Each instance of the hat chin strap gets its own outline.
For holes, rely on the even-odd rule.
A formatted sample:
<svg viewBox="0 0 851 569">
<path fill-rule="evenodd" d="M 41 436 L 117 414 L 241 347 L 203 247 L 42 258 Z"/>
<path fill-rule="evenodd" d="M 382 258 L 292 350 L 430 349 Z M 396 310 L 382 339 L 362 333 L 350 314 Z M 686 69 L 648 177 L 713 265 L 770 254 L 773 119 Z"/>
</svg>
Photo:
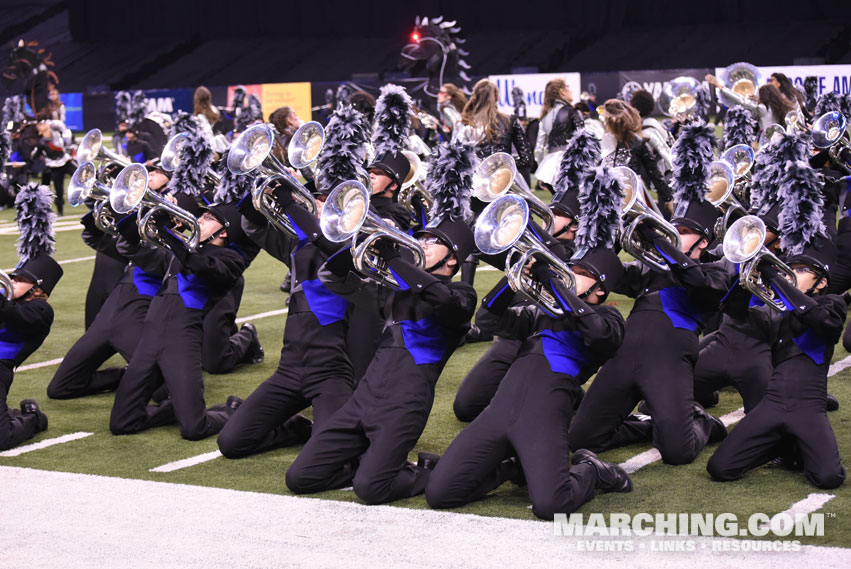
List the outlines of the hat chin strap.
<svg viewBox="0 0 851 569">
<path fill-rule="evenodd" d="M 214 232 L 207 238 L 200 242 L 200 244 L 207 244 L 219 237 L 219 235 L 227 229 L 224 225 L 222 227 Z"/>
<path fill-rule="evenodd" d="M 425 268 L 425 272 L 431 273 L 436 270 L 437 270 L 446 265 L 446 264 L 454 255 L 454 251 L 450 250 L 443 258 L 430 267 Z"/>
<path fill-rule="evenodd" d="M 815 281 L 813 285 L 807 290 L 806 294 L 809 296 L 815 293 L 818 286 L 822 279 L 827 277 L 828 273 L 828 269 L 822 268 L 818 273 Z"/>
</svg>

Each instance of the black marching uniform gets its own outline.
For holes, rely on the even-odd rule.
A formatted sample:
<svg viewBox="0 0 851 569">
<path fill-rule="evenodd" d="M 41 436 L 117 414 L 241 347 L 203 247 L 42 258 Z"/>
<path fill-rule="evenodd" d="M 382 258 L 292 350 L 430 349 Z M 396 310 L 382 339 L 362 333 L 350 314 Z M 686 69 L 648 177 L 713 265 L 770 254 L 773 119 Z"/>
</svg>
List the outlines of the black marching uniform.
<svg viewBox="0 0 851 569">
<path fill-rule="evenodd" d="M 472 287 L 462 282 L 451 282 L 451 277 L 430 275 L 397 255 L 392 257 L 384 251 L 385 260 L 405 289 L 393 295 L 383 336 L 369 367 L 349 400 L 321 429 L 314 433 L 286 474 L 286 484 L 293 492 L 301 494 L 352 486 L 357 496 L 371 505 L 418 495 L 424 491 L 429 470 L 408 462 L 407 456 L 418 440 L 425 426 L 433 403 L 435 386 L 443 367 L 467 330 L 475 308 L 476 294 Z M 331 259 L 319 273 L 329 289 L 347 297 L 354 297 L 365 281 L 347 269 L 351 264 L 350 254 L 345 250 Z"/>
<path fill-rule="evenodd" d="M 232 411 L 221 407 L 206 409 L 203 394 L 202 355 L 203 319 L 212 306 L 230 290 L 239 279 L 246 266 L 245 258 L 233 248 L 201 244 L 195 253 L 190 253 L 181 241 L 163 229 L 160 234 L 170 245 L 173 255 L 162 287 L 151 302 L 146 316 L 141 339 L 118 388 L 110 419 L 110 429 L 115 435 L 128 434 L 177 421 L 182 437 L 195 441 L 218 433 Z M 156 406 L 147 406 L 152 394 L 164 383 L 171 398 Z"/>
<path fill-rule="evenodd" d="M 569 465 L 568 429 L 581 385 L 618 349 L 624 334 L 624 319 L 613 306 L 590 306 L 549 277 L 549 282 L 565 313 L 564 318 L 553 318 L 534 305 L 510 307 L 513 295 L 504 277 L 485 298 L 483 304 L 487 311 L 478 318 L 479 326 L 498 335 L 522 342 L 521 347 L 490 404 L 450 445 L 429 478 L 426 495 L 429 506 L 436 508 L 455 507 L 480 498 L 512 476 L 512 462 L 505 459 L 517 455 L 525 478 L 535 515 L 550 520 L 556 512 L 571 513 L 594 496 L 598 478 L 596 468 L 588 463 Z"/>
</svg>

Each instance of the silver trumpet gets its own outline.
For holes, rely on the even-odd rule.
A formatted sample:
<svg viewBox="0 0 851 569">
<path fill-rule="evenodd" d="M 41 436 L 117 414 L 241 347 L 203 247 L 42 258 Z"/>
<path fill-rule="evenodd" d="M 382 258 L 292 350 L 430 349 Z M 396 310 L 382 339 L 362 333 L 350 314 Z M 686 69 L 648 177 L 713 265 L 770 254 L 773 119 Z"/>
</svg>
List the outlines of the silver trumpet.
<svg viewBox="0 0 851 569">
<path fill-rule="evenodd" d="M 760 262 L 764 261 L 768 262 L 789 279 L 792 283 L 796 284 L 796 274 L 765 247 L 764 243 L 767 230 L 763 221 L 757 216 L 747 215 L 734 222 L 727 231 L 723 241 L 723 248 L 724 256 L 731 262 L 741 264 L 740 273 L 740 282 L 742 286 L 772 308 L 781 312 L 785 310 L 785 304 L 768 284 L 763 281 L 757 269 Z"/>
<path fill-rule="evenodd" d="M 75 171 L 70 181 L 67 193 L 67 201 L 74 208 L 90 198 L 96 201 L 93 210 L 95 224 L 100 230 L 113 235 L 117 235 L 117 220 L 108 203 L 110 192 L 110 187 L 104 184 L 98 177 L 95 166 L 92 162 L 83 162 Z"/>
<path fill-rule="evenodd" d="M 401 286 L 395 278 L 384 260 L 374 248 L 374 243 L 381 239 L 388 239 L 411 251 L 416 265 L 423 268 L 425 264 L 426 253 L 418 240 L 393 226 L 369 210 L 370 193 L 360 181 L 351 180 L 343 182 L 332 190 L 325 202 L 320 218 L 320 227 L 325 237 L 331 241 L 340 243 L 350 239 L 354 266 L 360 274 L 396 290 L 401 290 Z"/>
<path fill-rule="evenodd" d="M 0 270 L 0 296 L 4 297 L 8 301 L 12 300 L 14 292 L 12 283 L 11 279 L 6 272 Z"/>
<path fill-rule="evenodd" d="M 737 198 L 734 192 L 736 186 L 735 169 L 726 159 L 711 162 L 709 169 L 709 176 L 707 182 L 707 189 L 705 197 L 712 205 L 724 211 L 724 215 L 718 218 L 714 227 L 716 238 L 722 239 L 729 225 L 735 220 L 747 214 L 747 210 Z"/>
<path fill-rule="evenodd" d="M 558 278 L 568 290 L 575 291 L 575 277 L 569 267 L 543 244 L 528 227 L 530 212 L 529 203 L 522 197 L 510 194 L 499 197 L 487 206 L 477 220 L 474 229 L 475 242 L 480 251 L 488 255 L 496 255 L 507 251 L 505 273 L 510 286 L 516 292 L 534 303 L 551 316 L 559 317 L 564 315 L 564 310 L 550 291 L 541 283 L 532 278 L 527 269 L 531 260 L 548 264 Z"/>
<path fill-rule="evenodd" d="M 131 164 L 120 172 L 110 192 L 109 202 L 113 210 L 120 214 L 127 214 L 136 209 L 137 213 L 137 226 L 141 237 L 145 240 L 165 249 L 170 249 L 169 245 L 160 238 L 156 225 L 156 216 L 163 213 L 172 216 L 190 232 L 186 234 L 174 230 L 175 235 L 182 241 L 190 251 L 196 251 L 200 240 L 200 228 L 195 216 L 152 191 L 148 189 L 148 176 L 146 168 L 140 164 Z"/>
<path fill-rule="evenodd" d="M 86 162 L 103 161 L 108 161 L 115 162 L 123 166 L 129 165 L 132 161 L 129 157 L 118 154 L 110 150 L 103 145 L 103 136 L 100 129 L 95 128 L 87 132 L 84 136 L 77 150 L 76 159 L 80 165 Z"/>
<path fill-rule="evenodd" d="M 677 248 L 681 248 L 681 241 L 679 233 L 675 227 L 664 219 L 660 213 L 648 205 L 644 196 L 643 183 L 638 175 L 630 168 L 621 166 L 612 169 L 612 173 L 618 181 L 624 193 L 621 209 L 621 215 L 624 219 L 625 228 L 621 236 L 621 246 L 626 252 L 655 270 L 664 272 L 670 270 L 668 264 L 651 243 L 646 243 L 636 230 L 643 223 L 648 223 L 653 229 Z"/>
<path fill-rule="evenodd" d="M 812 142 L 815 147 L 822 149 L 827 148 L 831 161 L 843 169 L 847 173 L 851 173 L 851 159 L 848 152 L 851 148 L 851 144 L 847 136 L 847 121 L 844 115 L 836 110 L 824 114 L 815 121 L 812 127 Z"/>
<path fill-rule="evenodd" d="M 419 180 L 422 175 L 423 170 L 423 166 L 422 162 L 417 154 L 409 150 L 402 150 L 402 154 L 407 158 L 410 166 L 409 174 L 401 184 L 397 197 L 397 201 L 402 205 L 415 217 L 419 214 L 412 201 L 415 195 L 419 195 L 427 212 L 433 207 L 434 199 L 432 195 L 428 192 Z"/>
<path fill-rule="evenodd" d="M 272 126 L 266 124 L 256 124 L 245 130 L 233 144 L 228 154 L 227 165 L 232 174 L 242 175 L 256 170 L 259 174 L 255 181 L 252 197 L 254 207 L 261 213 L 278 229 L 291 236 L 295 236 L 296 232 L 289 219 L 275 198 L 273 191 L 276 186 L 282 185 L 291 192 L 294 200 L 315 216 L 318 210 L 316 202 L 310 191 L 299 182 L 282 162 L 275 157 L 273 150 L 282 151 Z M 312 153 L 305 150 L 300 156 L 317 158 Z M 308 137 L 308 146 L 316 149 Z"/>
<path fill-rule="evenodd" d="M 487 157 L 476 167 L 473 177 L 473 195 L 485 202 L 492 202 L 498 198 L 510 193 L 518 195 L 528 202 L 531 212 L 538 216 L 543 222 L 544 229 L 548 232 L 552 232 L 554 221 L 554 217 L 548 205 L 534 195 L 523 177 L 518 174 L 515 161 L 511 155 L 504 152 L 497 152 Z"/>
</svg>

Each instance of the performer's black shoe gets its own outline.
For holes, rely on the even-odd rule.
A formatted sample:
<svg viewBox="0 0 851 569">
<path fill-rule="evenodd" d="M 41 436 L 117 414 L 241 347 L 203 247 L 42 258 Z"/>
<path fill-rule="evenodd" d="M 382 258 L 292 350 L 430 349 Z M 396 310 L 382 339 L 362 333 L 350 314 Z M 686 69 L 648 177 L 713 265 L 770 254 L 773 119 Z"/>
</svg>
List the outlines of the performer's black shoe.
<svg viewBox="0 0 851 569">
<path fill-rule="evenodd" d="M 695 403 L 693 409 L 696 417 L 701 416 L 707 418 L 712 424 L 712 428 L 710 432 L 707 444 L 712 444 L 724 440 L 729 432 L 720 419 L 710 414 L 699 404 Z"/>
<path fill-rule="evenodd" d="M 507 469 L 507 480 L 519 486 L 527 486 L 527 481 L 521 464 L 516 455 L 502 461 L 501 466 Z"/>
<path fill-rule="evenodd" d="M 289 275 L 287 275 L 282 282 L 280 286 L 280 291 L 289 294 L 291 291 L 291 280 Z"/>
<path fill-rule="evenodd" d="M 839 409 L 839 402 L 837 398 L 828 392 L 826 402 L 826 411 L 831 412 L 835 411 Z"/>
<path fill-rule="evenodd" d="M 598 458 L 596 454 L 586 449 L 579 449 L 572 454 L 571 459 L 571 464 L 576 465 L 582 463 L 591 464 L 596 470 L 598 478 L 596 488 L 604 492 L 612 492 L 627 493 L 632 491 L 633 487 L 632 481 L 628 475 L 620 466 L 610 463 L 605 462 Z"/>
<path fill-rule="evenodd" d="M 720 399 L 719 392 L 715 391 L 703 399 L 697 401 L 705 408 L 710 408 L 715 406 L 719 403 Z"/>
<path fill-rule="evenodd" d="M 429 470 L 433 470 L 436 466 L 440 458 L 439 454 L 428 452 L 419 452 L 418 457 L 417 466 L 424 469 Z"/>
<path fill-rule="evenodd" d="M 20 411 L 22 416 L 30 415 L 34 415 L 36 420 L 36 427 L 35 432 L 38 433 L 45 431 L 48 427 L 48 420 L 47 416 L 40 408 L 35 399 L 25 399 L 20 402 Z"/>
<path fill-rule="evenodd" d="M 580 387 L 577 392 L 576 396 L 573 402 L 573 406 L 574 412 L 578 410 L 585 395 L 585 390 Z"/>
<path fill-rule="evenodd" d="M 240 331 L 246 331 L 250 333 L 252 337 L 251 342 L 248 347 L 245 354 L 242 359 L 242 363 L 254 364 L 258 364 L 263 362 L 265 358 L 265 353 L 259 339 L 259 335 L 256 328 L 253 323 L 247 322 L 241 327 Z"/>
<path fill-rule="evenodd" d="M 481 342 L 487 342 L 493 340 L 493 335 L 483 333 L 481 329 L 477 325 L 472 325 L 469 331 L 465 335 L 463 343 L 465 344 L 469 344 Z"/>
<path fill-rule="evenodd" d="M 231 395 L 226 399 L 225 407 L 232 413 L 243 403 L 243 399 L 233 395 Z"/>
<path fill-rule="evenodd" d="M 310 439 L 312 432 L 313 422 L 308 418 L 299 412 L 291 418 L 293 430 L 294 430 L 296 438 L 296 444 L 305 444 Z"/>
</svg>

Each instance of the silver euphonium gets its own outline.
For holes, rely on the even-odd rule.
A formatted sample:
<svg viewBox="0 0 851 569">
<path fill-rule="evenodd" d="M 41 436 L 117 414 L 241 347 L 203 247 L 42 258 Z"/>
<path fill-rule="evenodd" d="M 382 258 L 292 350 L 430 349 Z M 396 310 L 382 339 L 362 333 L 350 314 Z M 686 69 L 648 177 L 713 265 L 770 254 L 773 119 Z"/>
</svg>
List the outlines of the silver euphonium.
<svg viewBox="0 0 851 569">
<path fill-rule="evenodd" d="M 517 171 L 516 162 L 512 156 L 504 152 L 497 152 L 487 157 L 476 167 L 473 177 L 473 195 L 483 202 L 492 202 L 498 198 L 510 193 L 518 195 L 528 202 L 531 212 L 538 216 L 543 222 L 544 229 L 548 232 L 552 232 L 554 221 L 554 217 L 549 207 L 532 192 L 525 180 Z"/>
<path fill-rule="evenodd" d="M 118 234 L 116 217 L 109 204 L 110 187 L 99 180 L 94 163 L 90 162 L 82 162 L 72 176 L 68 187 L 67 196 L 68 203 L 73 207 L 80 205 L 86 200 L 90 198 L 94 200 L 93 212 L 95 224 L 100 230 L 113 235 Z"/>
<path fill-rule="evenodd" d="M 621 246 L 626 252 L 655 270 L 664 272 L 671 270 L 666 261 L 656 250 L 652 243 L 647 243 L 637 232 L 638 227 L 643 223 L 648 223 L 659 234 L 677 248 L 681 248 L 681 241 L 679 233 L 675 227 L 664 219 L 660 213 L 648 205 L 644 193 L 643 181 L 634 171 L 627 167 L 620 166 L 611 169 L 612 173 L 618 181 L 624 193 L 621 209 L 621 215 L 624 219 L 625 226 L 621 238 Z"/>
<path fill-rule="evenodd" d="M 412 201 L 415 195 L 419 196 L 427 212 L 433 207 L 434 202 L 434 198 L 425 188 L 419 180 L 422 176 L 423 170 L 423 166 L 422 162 L 417 154 L 409 150 L 402 150 L 402 154 L 407 158 L 410 166 L 409 172 L 407 176 L 400 186 L 397 196 L 397 201 L 402 205 L 415 217 L 419 214 Z"/>
<path fill-rule="evenodd" d="M 188 133 L 179 133 L 168 140 L 161 154 L 158 164 L 159 167 L 168 172 L 173 172 L 179 168 L 182 157 L 181 155 L 184 148 L 190 139 Z M 219 185 L 221 181 L 221 176 L 214 171 L 213 167 L 209 167 L 205 174 L 205 178 L 208 182 L 215 186 Z"/>
<path fill-rule="evenodd" d="M 851 174 L 851 159 L 848 152 L 851 148 L 851 144 L 847 136 L 847 121 L 844 115 L 836 110 L 824 114 L 815 121 L 812 127 L 812 142 L 815 147 L 822 149 L 827 148 L 832 163 L 840 167 L 847 173 Z"/>
<path fill-rule="evenodd" d="M 736 185 L 736 179 L 734 167 L 731 163 L 723 159 L 714 161 L 710 164 L 705 199 L 725 213 L 715 222 L 714 230 L 717 239 L 722 239 L 729 225 L 735 220 L 747 214 L 747 210 L 737 198 L 734 192 Z"/>
<path fill-rule="evenodd" d="M 325 136 L 324 129 L 321 124 L 315 121 L 311 121 L 304 124 L 293 134 L 288 145 L 287 152 L 287 157 L 290 163 L 295 169 L 300 170 L 306 168 L 310 169 L 316 175 L 316 165 L 320 153 L 324 144 Z"/>
<path fill-rule="evenodd" d="M 0 296 L 4 297 L 8 301 L 12 299 L 14 293 L 11 279 L 6 272 L 0 270 Z"/>
<path fill-rule="evenodd" d="M 723 249 L 724 255 L 730 262 L 741 264 L 739 278 L 742 286 L 772 308 L 781 312 L 785 310 L 785 305 L 768 283 L 764 283 L 758 270 L 758 266 L 761 261 L 766 261 L 772 265 L 795 285 L 797 281 L 795 273 L 764 246 L 767 229 L 763 221 L 757 216 L 747 215 L 734 222 L 727 231 L 723 241 Z"/>
<path fill-rule="evenodd" d="M 200 241 L 200 227 L 195 216 L 152 191 L 148 189 L 148 176 L 146 168 L 140 164 L 131 164 L 120 172 L 110 192 L 109 202 L 113 210 L 120 214 L 126 214 L 137 210 L 137 226 L 141 238 L 162 248 L 170 249 L 169 245 L 160 238 L 156 225 L 156 216 L 166 214 L 176 219 L 190 233 L 186 234 L 179 231 L 173 231 L 190 251 L 196 251 Z"/>
<path fill-rule="evenodd" d="M 661 111 L 666 115 L 677 118 L 681 120 L 690 117 L 693 113 L 695 109 L 697 101 L 697 94 L 700 84 L 697 80 L 691 77 L 680 76 L 664 84 L 658 99 L 658 104 Z"/>
<path fill-rule="evenodd" d="M 529 204 L 523 197 L 508 194 L 497 198 L 485 208 L 477 220 L 474 229 L 475 242 L 480 251 L 488 255 L 497 255 L 507 251 L 505 273 L 509 284 L 513 290 L 537 305 L 551 316 L 556 317 L 564 315 L 564 309 L 551 292 L 541 283 L 535 280 L 527 270 L 530 261 L 546 263 L 568 290 L 575 291 L 575 277 L 570 268 L 544 245 L 528 227 L 530 214 Z"/>
<path fill-rule="evenodd" d="M 276 149 L 280 154 L 282 149 L 272 126 L 268 124 L 255 124 L 245 130 L 233 144 L 228 154 L 227 166 L 233 174 L 243 175 L 256 170 L 260 173 L 255 180 L 252 196 L 253 206 L 278 229 L 291 236 L 296 236 L 296 231 L 275 198 L 273 191 L 276 186 L 281 185 L 291 192 L 293 199 L 315 216 L 318 210 L 316 202 L 310 191 L 306 188 L 291 174 L 286 166 L 273 154 Z M 318 156 L 318 149 L 310 143 L 310 152 L 306 150 L 300 155 L 305 158 L 310 157 L 315 160 Z M 305 165 L 311 163 L 298 162 Z M 306 123 L 303 128 L 312 123 Z"/>
<path fill-rule="evenodd" d="M 355 268 L 362 275 L 394 289 L 401 290 L 400 286 L 384 260 L 374 248 L 374 243 L 380 239 L 388 239 L 411 251 L 415 265 L 424 268 L 426 253 L 418 240 L 393 226 L 369 210 L 370 193 L 360 181 L 351 180 L 343 182 L 333 189 L 326 200 L 320 218 L 320 226 L 324 236 L 331 241 L 340 243 L 348 240 L 352 240 L 351 251 Z"/>
<path fill-rule="evenodd" d="M 129 157 L 118 154 L 110 150 L 103 145 L 103 136 L 100 129 L 95 128 L 86 133 L 77 149 L 76 158 L 80 165 L 86 162 L 105 161 L 109 161 L 117 163 L 123 166 L 129 165 L 132 161 Z"/>
</svg>

